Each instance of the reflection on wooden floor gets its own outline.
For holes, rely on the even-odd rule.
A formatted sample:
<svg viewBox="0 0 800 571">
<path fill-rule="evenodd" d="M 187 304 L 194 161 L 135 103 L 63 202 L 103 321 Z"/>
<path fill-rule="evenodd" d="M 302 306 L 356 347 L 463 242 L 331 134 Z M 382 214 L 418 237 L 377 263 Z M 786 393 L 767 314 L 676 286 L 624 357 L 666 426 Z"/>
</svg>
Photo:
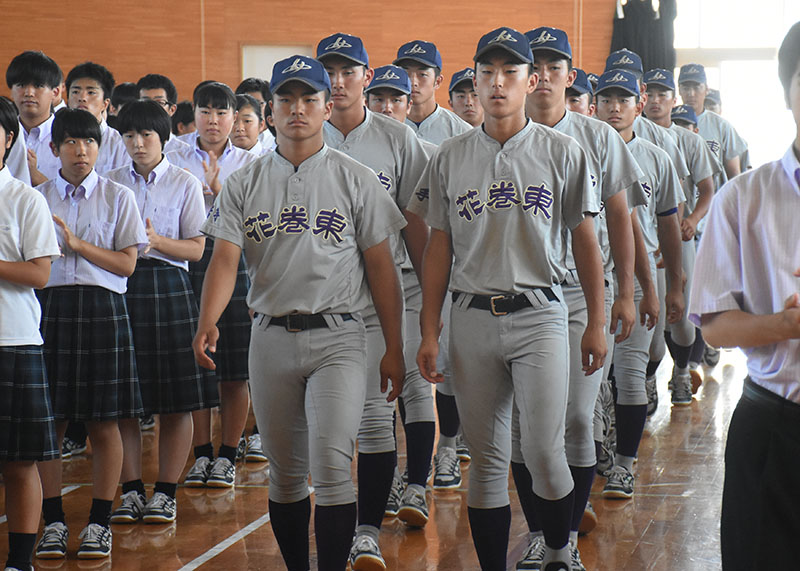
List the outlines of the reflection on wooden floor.
<svg viewBox="0 0 800 571">
<path fill-rule="evenodd" d="M 723 451 L 728 422 L 739 396 L 746 371 L 743 355 L 737 351 L 724 351 L 719 366 L 705 373 L 705 381 L 691 407 L 671 408 L 666 387 L 671 366 L 667 358 L 659 370 L 658 382 L 661 405 L 648 422 L 637 462 L 635 497 L 630 501 L 605 500 L 600 497 L 603 481 L 598 477 L 591 500 L 601 522 L 593 532 L 579 540 L 580 551 L 587 570 L 704 570 L 720 568 L 718 529 L 723 475 Z M 178 523 L 170 525 L 113 526 L 114 542 L 112 561 L 77 561 L 78 534 L 87 522 L 90 499 L 90 455 L 83 455 L 64 462 L 65 510 L 71 533 L 67 560 L 35 561 L 36 569 L 113 569 L 123 571 L 163 571 L 203 569 L 284 569 L 266 514 L 269 474 L 263 464 L 239 464 L 235 491 L 178 488 Z M 432 519 L 424 530 L 407 530 L 399 520 L 385 520 L 380 541 L 389 569 L 459 571 L 478 569 L 468 527 L 466 493 L 468 466 L 464 465 L 464 490 L 428 493 Z M 509 559 L 510 570 L 526 545 L 526 527 L 511 484 L 513 513 Z M 154 482 L 157 453 L 153 432 L 145 435 L 145 482 Z M 5 561 L 7 550 L 5 516 L 0 517 L 0 561 Z M 405 464 L 401 434 L 401 467 Z"/>
</svg>

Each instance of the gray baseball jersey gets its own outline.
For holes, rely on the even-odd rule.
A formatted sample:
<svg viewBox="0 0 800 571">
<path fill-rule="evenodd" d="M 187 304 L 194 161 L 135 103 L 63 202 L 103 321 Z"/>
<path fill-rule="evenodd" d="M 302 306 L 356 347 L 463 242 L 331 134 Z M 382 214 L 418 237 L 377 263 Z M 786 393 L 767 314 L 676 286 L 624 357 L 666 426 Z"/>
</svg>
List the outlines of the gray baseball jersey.
<svg viewBox="0 0 800 571">
<path fill-rule="evenodd" d="M 601 202 L 601 211 L 595 221 L 605 272 L 613 270 L 613 260 L 610 254 L 610 246 L 603 203 L 620 191 L 626 191 L 627 202 L 630 208 L 647 204 L 647 197 L 642 188 L 643 173 L 618 133 L 609 124 L 567 110 L 565 116 L 552 128 L 575 139 L 586 153 L 594 191 Z M 565 239 L 568 245 L 566 265 L 568 269 L 575 269 L 575 263 L 571 245 L 571 233 L 565 230 Z"/>
<path fill-rule="evenodd" d="M 383 187 L 401 211 L 408 202 L 427 163 L 427 156 L 422 145 L 411 129 L 396 120 L 366 109 L 365 120 L 345 137 L 332 123 L 326 122 L 324 126 L 324 137 L 327 145 L 346 154 L 374 171 Z M 395 262 L 401 264 L 406 258 L 405 250 L 399 235 L 395 234 L 391 239 L 392 250 Z"/>
<path fill-rule="evenodd" d="M 705 111 L 697 116 L 698 120 L 697 126 L 699 133 L 723 168 L 721 173 L 716 179 L 716 188 L 720 187 L 729 179 L 724 169 L 724 164 L 731 159 L 742 156 L 747 150 L 747 144 L 734 128 L 732 124 L 719 115 L 710 111 Z"/>
<path fill-rule="evenodd" d="M 674 166 L 679 178 L 682 179 L 689 175 L 689 170 L 687 165 L 685 159 L 673 139 L 668 133 L 666 129 L 658 125 L 646 118 L 640 115 L 636 119 L 634 123 L 634 132 L 640 137 L 652 143 L 666 152 Z"/>
<path fill-rule="evenodd" d="M 717 175 L 721 171 L 721 166 L 701 137 L 697 134 L 687 129 L 678 126 L 673 123 L 668 130 L 678 145 L 686 160 L 690 173 L 683 181 L 683 187 L 686 200 L 686 207 L 684 211 L 684 216 L 688 216 L 694 209 L 698 200 L 697 183 L 711 176 Z"/>
<path fill-rule="evenodd" d="M 668 155 L 661 149 L 641 137 L 635 136 L 627 145 L 637 162 L 644 172 L 646 181 L 641 184 L 649 198 L 647 207 L 637 209 L 638 218 L 643 234 L 648 253 L 653 253 L 658 249 L 657 216 L 667 213 L 675 209 L 683 200 L 683 191 L 678 177 Z"/>
<path fill-rule="evenodd" d="M 474 128 L 451 111 L 438 105 L 433 113 L 426 118 L 418 125 L 409 119 L 406 119 L 405 124 L 412 128 L 419 138 L 426 140 L 436 145 L 440 145 L 444 140 L 466 132 Z"/>
<path fill-rule="evenodd" d="M 228 177 L 202 229 L 207 235 L 234 243 L 243 249 L 252 285 L 248 294 L 248 305 L 257 312 L 273 316 L 280 316 L 295 312 L 308 314 L 358 312 L 370 303 L 362 257 L 358 253 L 378 244 L 405 226 L 405 219 L 370 169 L 341 153 L 323 145 L 321 150 L 304 161 L 297 169 L 277 152 L 261 157 Z"/>
<path fill-rule="evenodd" d="M 566 246 L 562 231 L 564 227 L 573 229 L 582 222 L 586 213 L 595 214 L 600 210 L 599 200 L 593 189 L 586 155 L 575 140 L 552 129 L 528 121 L 525 127 L 502 145 L 480 129 L 475 129 L 443 143 L 430 162 L 408 207 L 413 213 L 424 212 L 424 202 L 429 202 L 426 218 L 429 225 L 451 235 L 454 258 L 450 290 L 476 294 L 521 293 L 537 287 L 548 287 L 562 282 L 566 274 Z M 541 161 L 530 160 L 538 156 L 544 157 Z"/>
</svg>

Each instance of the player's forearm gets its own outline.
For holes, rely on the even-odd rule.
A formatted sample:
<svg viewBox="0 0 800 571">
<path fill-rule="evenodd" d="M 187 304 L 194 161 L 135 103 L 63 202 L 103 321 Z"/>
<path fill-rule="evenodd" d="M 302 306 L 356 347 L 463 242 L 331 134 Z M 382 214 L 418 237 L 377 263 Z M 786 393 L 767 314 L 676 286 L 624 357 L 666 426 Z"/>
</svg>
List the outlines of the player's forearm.
<svg viewBox="0 0 800 571">
<path fill-rule="evenodd" d="M 0 280 L 10 282 L 19 285 L 40 289 L 45 287 L 49 279 L 51 267 L 51 262 L 49 257 L 43 257 L 26 261 L 14 262 L 0 261 Z"/>
<path fill-rule="evenodd" d="M 725 161 L 724 166 L 728 179 L 732 179 L 733 178 L 741 173 L 740 157 L 737 156 L 732 158 Z"/>
<path fill-rule="evenodd" d="M 601 255 L 594 228 L 593 219 L 587 218 L 572 231 L 573 254 L 579 278 L 587 305 L 588 319 L 588 326 L 605 326 L 604 278 Z"/>
<path fill-rule="evenodd" d="M 204 277 L 201 297 L 198 330 L 203 331 L 216 324 L 231 299 L 235 286 L 239 260 L 241 255 L 241 249 L 233 243 L 220 239 L 216 239 L 212 256 Z"/>
<path fill-rule="evenodd" d="M 713 314 L 705 314 L 701 316 L 701 328 L 704 339 L 711 345 L 715 347 L 739 347 L 743 348 L 756 347 L 774 344 L 785 341 L 793 337 L 790 332 L 781 313 L 762 315 L 756 315 L 739 310 L 732 310 Z"/>
<path fill-rule="evenodd" d="M 708 211 L 714 194 L 714 185 L 712 177 L 708 177 L 698 183 L 697 186 L 699 196 L 694 210 L 690 216 L 695 226 L 704 218 Z"/>
<path fill-rule="evenodd" d="M 403 301 L 396 267 L 391 252 L 388 239 L 363 252 L 366 275 L 372 296 L 373 303 L 379 320 L 386 345 L 387 352 L 392 351 L 402 350 L 403 343 L 402 338 Z"/>
<path fill-rule="evenodd" d="M 131 246 L 118 251 L 102 248 L 83 240 L 79 240 L 75 249 L 75 252 L 101 268 L 107 271 L 123 277 L 128 277 L 132 275 L 135 269 L 138 250 L 137 246 Z"/>
<path fill-rule="evenodd" d="M 619 298 L 626 298 L 633 299 L 634 287 L 633 283 L 635 252 L 632 225 L 626 197 L 624 192 L 620 192 L 609 199 L 605 204 L 607 225 L 611 252 L 614 263 L 619 290 Z"/>
<path fill-rule="evenodd" d="M 410 260 L 419 280 L 421 281 L 423 257 L 429 234 L 429 228 L 422 218 L 406 209 L 404 213 L 407 221 L 407 225 L 402 231 L 407 250 Z"/>
<path fill-rule="evenodd" d="M 35 187 L 45 182 L 49 179 L 35 167 L 30 169 L 31 185 Z"/>
<path fill-rule="evenodd" d="M 654 288 L 654 277 L 651 273 L 650 264 L 643 233 L 641 229 L 635 209 L 631 216 L 632 227 L 633 229 L 635 254 L 635 275 L 642 289 Z"/>
<path fill-rule="evenodd" d="M 165 255 L 176 260 L 196 262 L 202 258 L 205 245 L 205 239 L 203 236 L 187 239 L 173 239 L 160 236 L 155 244 L 151 241 L 151 248 Z"/>
<path fill-rule="evenodd" d="M 452 261 L 452 251 L 449 234 L 433 228 L 423 258 L 423 276 L 422 285 L 423 303 L 420 318 L 421 331 L 423 338 L 437 339 L 439 334 L 442 308 L 449 284 Z"/>
<path fill-rule="evenodd" d="M 671 214 L 670 216 L 658 216 L 657 232 L 665 268 L 668 289 L 676 288 L 682 288 L 682 250 L 680 228 L 679 222 L 676 214 Z"/>
</svg>

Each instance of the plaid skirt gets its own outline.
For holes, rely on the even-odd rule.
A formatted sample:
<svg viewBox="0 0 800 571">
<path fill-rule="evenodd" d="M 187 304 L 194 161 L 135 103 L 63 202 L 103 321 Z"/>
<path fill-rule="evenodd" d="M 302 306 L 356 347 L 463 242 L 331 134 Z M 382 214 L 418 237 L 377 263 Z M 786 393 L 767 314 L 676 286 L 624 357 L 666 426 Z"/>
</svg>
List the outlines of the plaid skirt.
<svg viewBox="0 0 800 571">
<path fill-rule="evenodd" d="M 133 334 L 143 407 L 146 414 L 185 412 L 218 406 L 219 400 L 216 378 L 211 371 L 206 372 L 196 363 L 191 344 L 197 329 L 199 312 L 187 272 L 182 269 L 158 260 L 140 259 L 134 273 L 129 279 L 126 297 Z"/>
<path fill-rule="evenodd" d="M 246 299 L 250 286 L 243 255 L 239 263 L 234 291 L 228 305 L 222 314 L 217 324 L 220 333 L 216 352 L 212 357 L 216 364 L 216 376 L 218 381 L 243 381 L 249 378 L 248 364 L 251 324 Z M 213 239 L 206 238 L 205 249 L 202 260 L 189 264 L 189 274 L 199 307 L 203 281 L 213 251 Z"/>
<path fill-rule="evenodd" d="M 143 413 L 135 360 L 132 334 L 124 296 L 101 287 L 76 285 L 50 288 L 36 291 L 42 310 L 41 332 L 44 340 L 44 356 L 54 417 L 74 421 L 100 421 L 138 417 Z"/>
<path fill-rule="evenodd" d="M 55 424 L 51 406 L 43 355 L 41 346 L 8 346 L 0 347 L 0 462 L 11 461 L 43 461 L 59 458 L 60 448 L 56 441 Z"/>
</svg>

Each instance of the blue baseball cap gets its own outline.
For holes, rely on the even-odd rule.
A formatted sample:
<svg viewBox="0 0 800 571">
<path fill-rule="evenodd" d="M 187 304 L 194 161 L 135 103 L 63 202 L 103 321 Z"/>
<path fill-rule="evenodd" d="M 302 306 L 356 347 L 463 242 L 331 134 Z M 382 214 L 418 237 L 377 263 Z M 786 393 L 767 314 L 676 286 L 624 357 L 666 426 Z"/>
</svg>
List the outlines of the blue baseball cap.
<svg viewBox="0 0 800 571">
<path fill-rule="evenodd" d="M 679 83 L 692 82 L 703 84 L 707 83 L 707 79 L 704 66 L 696 63 L 681 65 L 679 77 Z"/>
<path fill-rule="evenodd" d="M 634 52 L 624 48 L 610 54 L 606 61 L 605 71 L 616 69 L 626 70 L 633 73 L 637 79 L 641 78 L 643 74 L 643 68 L 642 61 L 639 55 Z"/>
<path fill-rule="evenodd" d="M 397 57 L 392 63 L 396 66 L 400 61 L 407 60 L 415 61 L 429 67 L 442 69 L 442 58 L 436 46 L 431 42 L 417 40 L 406 43 L 399 48 L 397 53 Z"/>
<path fill-rule="evenodd" d="M 310 57 L 299 55 L 295 55 L 277 62 L 273 68 L 270 84 L 270 90 L 274 93 L 278 91 L 283 84 L 292 81 L 299 81 L 309 86 L 313 89 L 317 91 L 331 90 L 330 80 L 326 71 L 320 62 Z"/>
<path fill-rule="evenodd" d="M 719 90 L 715 89 L 708 89 L 706 97 L 706 100 L 710 100 L 718 105 L 721 105 L 721 95 Z"/>
<path fill-rule="evenodd" d="M 675 89 L 674 77 L 671 71 L 661 68 L 656 68 L 645 73 L 643 77 L 643 82 L 647 85 L 658 85 L 670 90 L 674 91 Z"/>
<path fill-rule="evenodd" d="M 374 77 L 365 91 L 367 92 L 381 88 L 388 88 L 396 90 L 408 95 L 411 93 L 411 85 L 409 77 L 404 69 L 395 65 L 386 65 L 375 69 Z"/>
<path fill-rule="evenodd" d="M 322 39 L 318 44 L 315 57 L 321 61 L 323 58 L 332 55 L 337 55 L 353 61 L 361 65 L 369 67 L 369 62 L 368 55 L 360 38 L 356 36 L 340 33 L 338 33 Z"/>
<path fill-rule="evenodd" d="M 539 27 L 525 33 L 526 37 L 529 41 L 531 48 L 534 53 L 538 50 L 549 50 L 557 53 L 571 60 L 572 58 L 572 49 L 565 31 L 551 27 Z"/>
<path fill-rule="evenodd" d="M 678 120 L 697 125 L 697 118 L 696 114 L 694 110 L 691 106 L 683 104 L 684 105 L 679 105 L 673 108 L 671 112 L 671 118 L 673 121 Z"/>
<path fill-rule="evenodd" d="M 579 68 L 573 68 L 576 73 L 576 78 L 570 88 L 574 90 L 580 94 L 593 93 L 593 89 L 591 84 L 587 76 L 586 72 Z"/>
<path fill-rule="evenodd" d="M 512 28 L 506 27 L 502 27 L 494 30 L 482 36 L 478 44 L 473 60 L 477 62 L 481 55 L 495 49 L 501 49 L 510 53 L 521 60 L 525 63 L 533 63 L 533 55 L 528 38 L 523 34 Z"/>
<path fill-rule="evenodd" d="M 600 76 L 597 88 L 595 90 L 595 95 L 599 95 L 603 91 L 614 88 L 619 88 L 639 98 L 640 94 L 638 80 L 634 73 L 621 69 L 612 69 L 605 72 Z"/>
<path fill-rule="evenodd" d="M 587 78 L 589 82 L 592 86 L 594 91 L 599 81 L 599 76 L 594 73 L 590 72 L 588 73 L 587 74 Z"/>
<path fill-rule="evenodd" d="M 465 82 L 469 82 L 470 86 L 472 86 L 475 75 L 473 68 L 468 67 L 453 74 L 449 85 L 448 92 L 451 93 L 460 83 Z"/>
</svg>

